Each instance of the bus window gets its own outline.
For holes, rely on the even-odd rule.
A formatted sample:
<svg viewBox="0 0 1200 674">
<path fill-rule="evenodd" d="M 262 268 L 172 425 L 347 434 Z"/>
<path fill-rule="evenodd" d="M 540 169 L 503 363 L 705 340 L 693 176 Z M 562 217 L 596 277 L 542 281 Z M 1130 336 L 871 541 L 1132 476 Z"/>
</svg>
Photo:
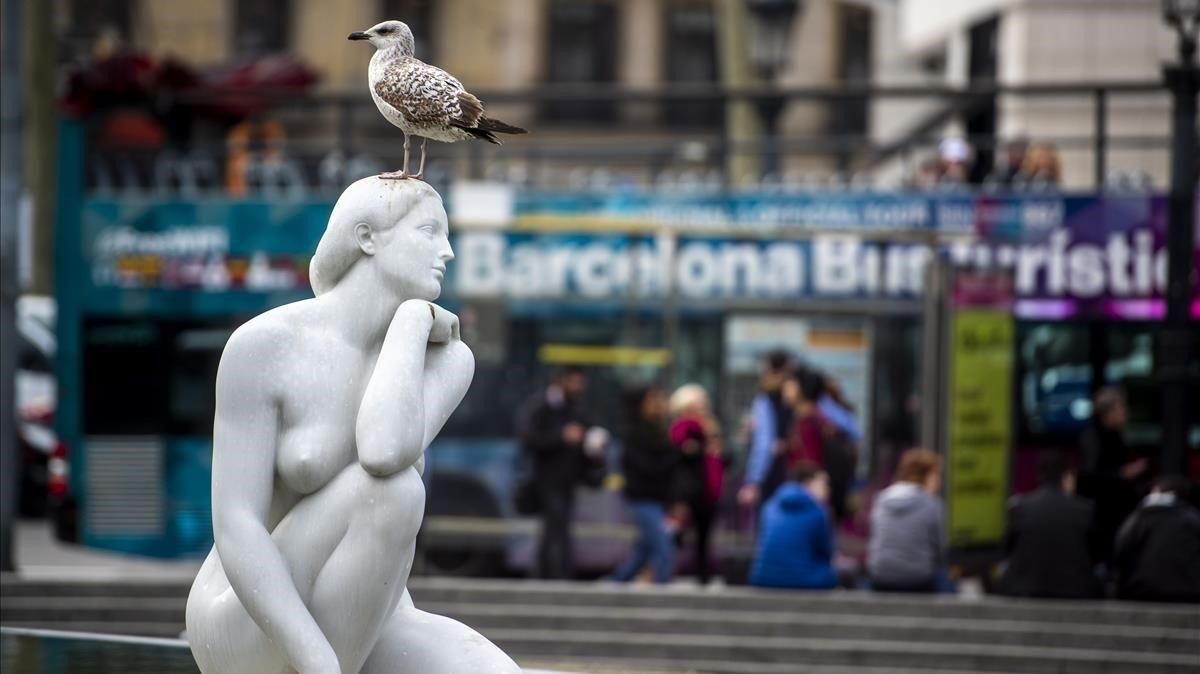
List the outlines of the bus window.
<svg viewBox="0 0 1200 674">
<path fill-rule="evenodd" d="M 1111 325 L 1105 327 L 1105 352 L 1103 356 L 1103 377 L 1105 385 L 1118 385 L 1124 390 L 1128 402 L 1129 424 L 1126 430 L 1126 440 L 1132 445 L 1149 447 L 1158 444 L 1161 437 L 1161 418 L 1162 392 L 1155 371 L 1155 345 L 1154 334 L 1148 326 L 1121 326 Z"/>
<path fill-rule="evenodd" d="M 215 406 L 215 380 L 222 350 L 233 329 L 221 324 L 178 325 L 170 341 L 169 422 L 168 431 L 171 435 L 205 437 L 211 436 Z"/>
<path fill-rule="evenodd" d="M 84 432 L 88 435 L 153 435 L 162 433 L 166 410 L 168 369 L 162 346 L 162 329 L 158 322 L 146 320 L 88 319 L 84 325 L 83 383 Z"/>
<path fill-rule="evenodd" d="M 516 412 L 534 393 L 546 385 L 554 368 L 563 365 L 582 365 L 587 369 L 588 389 L 585 399 L 589 416 L 596 424 L 612 429 L 618 428 L 622 385 L 628 380 L 651 380 L 657 373 L 657 366 L 614 364 L 607 361 L 604 353 L 597 354 L 591 347 L 628 346 L 655 348 L 661 346 L 662 332 L 660 322 L 627 316 L 575 316 L 568 320 L 551 320 L 538 317 L 509 317 L 505 323 L 503 344 L 483 343 L 478 350 L 475 377 L 465 399 L 448 421 L 442 437 L 470 438 L 511 436 Z M 684 349 L 686 354 L 703 354 L 703 348 Z M 576 353 L 571 347 L 585 347 Z"/>
<path fill-rule="evenodd" d="M 1089 331 L 1087 324 L 1065 323 L 1024 323 L 1018 325 L 1018 343 L 1020 432 L 1035 437 L 1054 436 L 1074 438 L 1083 430 L 1091 415 L 1092 371 Z"/>
</svg>

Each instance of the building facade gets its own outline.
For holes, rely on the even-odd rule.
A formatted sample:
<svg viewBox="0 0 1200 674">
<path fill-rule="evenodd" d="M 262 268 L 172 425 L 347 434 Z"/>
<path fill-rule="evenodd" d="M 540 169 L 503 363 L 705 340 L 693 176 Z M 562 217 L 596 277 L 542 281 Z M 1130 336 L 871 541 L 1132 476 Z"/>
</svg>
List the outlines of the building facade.
<svg viewBox="0 0 1200 674">
<path fill-rule="evenodd" d="M 472 90 L 494 95 L 488 108 L 497 116 L 537 130 L 536 150 L 528 137 L 511 139 L 520 150 L 489 158 L 480 174 L 577 185 L 622 176 L 639 183 L 653 183 L 664 170 L 700 184 L 744 184 L 762 180 L 764 126 L 753 104 L 705 99 L 653 99 L 653 93 L 671 85 L 751 86 L 760 81 L 748 64 L 755 40 L 748 3 L 738 0 L 401 0 L 216 0 L 182 3 L 123 0 L 56 0 L 56 26 L 68 53 L 83 54 L 107 29 L 153 57 L 172 56 L 199 67 L 214 67 L 269 53 L 290 52 L 317 70 L 323 93 L 361 93 L 367 53 L 342 35 L 392 16 L 407 21 L 415 31 L 419 56 L 455 74 Z M 774 77 L 782 89 L 832 89 L 865 85 L 946 87 L 1048 85 L 1115 82 L 1155 84 L 1174 43 L 1155 0 L 806 0 L 796 4 L 785 62 Z M 1097 189 L 1096 94 L 1078 91 L 1059 95 L 1003 95 L 969 105 L 933 95 L 790 98 L 775 132 L 782 181 L 812 186 L 861 182 L 889 189 L 907 185 L 923 157 L 936 156 L 938 140 L 960 136 L 975 146 L 976 182 L 997 159 L 1004 141 L 1019 137 L 1053 144 L 1062 166 L 1061 186 L 1076 189 Z M 1143 187 L 1162 189 L 1167 183 L 1169 99 L 1164 90 L 1106 96 L 1104 179 L 1128 173 Z M 633 100 L 545 97 L 546 88 L 583 86 L 652 94 Z M 396 135 L 371 114 L 355 120 L 354 131 L 363 145 L 391 147 Z M 462 157 L 459 147 L 441 156 Z M 339 123 L 324 117 L 324 129 Z"/>
</svg>

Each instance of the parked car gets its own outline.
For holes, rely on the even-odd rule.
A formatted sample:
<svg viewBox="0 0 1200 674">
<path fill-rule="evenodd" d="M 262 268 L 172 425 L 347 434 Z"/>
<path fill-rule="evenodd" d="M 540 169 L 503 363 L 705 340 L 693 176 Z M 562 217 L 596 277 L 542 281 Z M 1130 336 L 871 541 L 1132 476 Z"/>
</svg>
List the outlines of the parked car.
<svg viewBox="0 0 1200 674">
<path fill-rule="evenodd" d="M 67 447 L 59 439 L 54 426 L 58 398 L 55 371 L 57 340 L 55 329 L 56 305 L 54 298 L 35 295 L 18 297 L 17 308 L 18 357 L 14 397 L 20 460 L 19 509 L 21 517 L 38 518 L 50 515 L 60 538 L 75 540 L 74 501 L 69 492 L 69 460 Z"/>
<path fill-rule="evenodd" d="M 17 369 L 14 384 L 15 415 L 21 465 L 19 488 L 19 511 L 22 517 L 42 517 L 46 513 L 48 480 L 48 462 L 56 441 L 53 425 L 56 396 L 56 385 L 53 365 L 57 342 L 53 328 L 54 314 L 54 300 L 39 296 L 24 296 L 17 299 Z"/>
</svg>

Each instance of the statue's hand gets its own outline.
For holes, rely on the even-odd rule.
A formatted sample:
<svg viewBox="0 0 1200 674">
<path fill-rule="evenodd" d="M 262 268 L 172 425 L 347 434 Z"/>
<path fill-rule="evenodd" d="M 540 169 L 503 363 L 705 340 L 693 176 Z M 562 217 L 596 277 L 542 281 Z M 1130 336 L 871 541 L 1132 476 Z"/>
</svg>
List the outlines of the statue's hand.
<svg viewBox="0 0 1200 674">
<path fill-rule="evenodd" d="M 433 321 L 430 330 L 428 342 L 438 344 L 444 344 L 460 339 L 459 319 L 456 315 L 432 303 L 428 303 L 429 309 L 432 314 Z"/>
<path fill-rule="evenodd" d="M 423 329 L 428 326 L 428 342 L 438 344 L 446 344 L 460 339 L 459 328 L 459 320 L 456 315 L 433 303 L 423 300 L 412 299 L 406 301 L 400 305 L 393 320 L 393 326 L 400 330 L 408 332 L 419 326 Z"/>
</svg>

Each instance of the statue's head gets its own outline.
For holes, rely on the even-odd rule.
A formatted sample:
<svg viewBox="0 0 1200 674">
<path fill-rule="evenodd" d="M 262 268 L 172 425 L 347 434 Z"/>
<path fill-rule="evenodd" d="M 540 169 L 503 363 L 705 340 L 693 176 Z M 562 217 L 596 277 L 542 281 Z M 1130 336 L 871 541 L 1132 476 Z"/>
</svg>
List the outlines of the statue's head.
<svg viewBox="0 0 1200 674">
<path fill-rule="evenodd" d="M 310 264 L 310 280 L 315 293 L 320 295 L 332 289 L 357 265 L 365 265 L 364 271 L 380 286 L 380 292 L 390 292 L 399 300 L 414 299 L 435 300 L 440 296 L 446 265 L 454 256 L 448 237 L 448 221 L 440 196 L 428 183 L 417 180 L 391 180 L 369 177 L 353 183 L 342 194 L 333 209 L 328 224 Z"/>
</svg>

